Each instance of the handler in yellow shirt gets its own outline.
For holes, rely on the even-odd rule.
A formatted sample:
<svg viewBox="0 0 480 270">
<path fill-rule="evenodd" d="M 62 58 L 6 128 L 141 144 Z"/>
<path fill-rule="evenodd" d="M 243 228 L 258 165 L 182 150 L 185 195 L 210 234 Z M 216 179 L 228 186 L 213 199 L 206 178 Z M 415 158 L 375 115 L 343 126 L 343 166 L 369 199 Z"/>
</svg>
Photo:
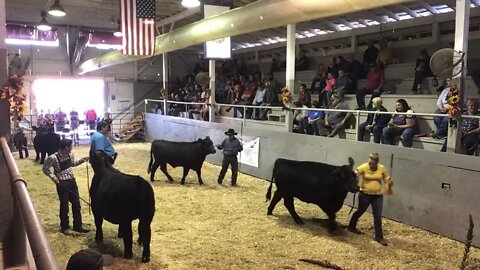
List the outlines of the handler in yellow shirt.
<svg viewBox="0 0 480 270">
<path fill-rule="evenodd" d="M 379 163 L 379 156 L 376 152 L 369 155 L 369 161 L 359 166 L 356 171 L 357 176 L 361 177 L 361 181 L 359 197 L 359 203 L 357 211 L 354 213 L 349 223 L 348 229 L 349 231 L 360 235 L 362 232 L 356 228 L 358 220 L 364 213 L 370 204 L 372 207 L 372 211 L 374 219 L 375 235 L 375 240 L 384 246 L 387 246 L 387 243 L 383 236 L 382 225 L 382 220 L 383 194 L 388 195 L 392 195 L 392 183 L 391 178 L 383 165 Z"/>
</svg>

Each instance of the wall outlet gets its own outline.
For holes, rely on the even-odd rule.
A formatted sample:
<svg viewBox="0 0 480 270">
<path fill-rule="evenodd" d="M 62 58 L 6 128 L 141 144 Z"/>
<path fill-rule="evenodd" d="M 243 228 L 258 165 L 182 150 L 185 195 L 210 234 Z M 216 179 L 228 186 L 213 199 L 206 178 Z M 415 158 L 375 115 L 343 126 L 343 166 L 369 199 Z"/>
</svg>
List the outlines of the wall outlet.
<svg viewBox="0 0 480 270">
<path fill-rule="evenodd" d="M 451 190 L 451 185 L 448 183 L 443 183 L 442 181 L 441 187 L 442 189 L 447 190 Z"/>
</svg>

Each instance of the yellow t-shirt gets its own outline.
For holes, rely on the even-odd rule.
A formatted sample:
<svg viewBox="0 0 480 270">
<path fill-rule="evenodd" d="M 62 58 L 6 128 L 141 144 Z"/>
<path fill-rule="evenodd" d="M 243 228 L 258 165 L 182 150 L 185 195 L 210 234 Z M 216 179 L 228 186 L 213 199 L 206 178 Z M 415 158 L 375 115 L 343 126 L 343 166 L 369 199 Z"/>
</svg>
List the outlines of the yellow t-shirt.
<svg viewBox="0 0 480 270">
<path fill-rule="evenodd" d="M 371 195 L 379 195 L 383 194 L 382 185 L 382 179 L 385 184 L 390 184 L 391 178 L 383 165 L 377 163 L 377 170 L 373 171 L 371 170 L 368 163 L 364 163 L 357 168 L 357 174 L 360 178 L 361 175 L 361 181 L 360 190 L 364 193 Z"/>
</svg>

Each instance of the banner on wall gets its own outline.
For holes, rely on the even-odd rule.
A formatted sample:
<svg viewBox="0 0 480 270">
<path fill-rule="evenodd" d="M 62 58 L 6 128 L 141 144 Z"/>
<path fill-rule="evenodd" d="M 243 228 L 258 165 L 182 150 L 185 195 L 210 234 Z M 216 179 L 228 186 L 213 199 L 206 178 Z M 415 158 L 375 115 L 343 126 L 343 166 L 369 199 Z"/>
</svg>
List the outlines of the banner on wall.
<svg viewBox="0 0 480 270">
<path fill-rule="evenodd" d="M 240 162 L 244 164 L 258 168 L 259 150 L 260 137 L 255 137 L 243 136 L 240 140 L 243 146 L 243 151 L 239 153 L 240 158 Z"/>
</svg>

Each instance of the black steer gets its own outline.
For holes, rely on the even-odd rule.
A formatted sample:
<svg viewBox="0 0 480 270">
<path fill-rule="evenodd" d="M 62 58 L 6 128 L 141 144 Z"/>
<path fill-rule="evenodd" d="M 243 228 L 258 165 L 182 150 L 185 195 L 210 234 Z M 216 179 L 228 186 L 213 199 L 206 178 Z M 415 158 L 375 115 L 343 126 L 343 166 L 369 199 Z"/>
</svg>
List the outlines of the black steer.
<svg viewBox="0 0 480 270">
<path fill-rule="evenodd" d="M 118 235 L 123 238 L 124 248 L 124 257 L 128 259 L 132 258 L 132 220 L 139 219 L 138 230 L 139 236 L 138 243 L 143 245 L 142 261 L 147 263 L 150 259 L 151 224 L 155 211 L 155 201 L 153 189 L 147 181 L 139 176 L 125 174 L 113 168 L 108 159 L 107 155 L 102 151 L 97 151 L 94 153 L 90 153 L 90 161 L 94 170 L 94 175 L 90 191 L 92 211 L 94 215 L 96 230 L 95 241 L 102 241 L 103 237 L 102 224 L 104 219 L 114 224 L 119 224 Z"/>
<path fill-rule="evenodd" d="M 181 166 L 184 168 L 181 183 L 183 185 L 190 169 L 196 171 L 198 178 L 199 184 L 203 184 L 203 181 L 201 177 L 201 170 L 204 161 L 207 155 L 216 153 L 212 140 L 208 136 L 204 139 L 199 139 L 193 142 L 174 142 L 162 140 L 156 140 L 152 142 L 151 149 L 151 159 L 148 166 L 148 173 L 150 173 L 150 180 L 154 181 L 155 173 L 159 166 L 161 170 L 167 177 L 170 182 L 173 182 L 173 178 L 168 174 L 166 165 L 169 164 L 173 167 Z"/>
<path fill-rule="evenodd" d="M 307 203 L 313 203 L 319 206 L 328 216 L 328 227 L 330 232 L 336 229 L 335 215 L 341 208 L 348 192 L 355 192 L 359 191 L 356 175 L 352 170 L 353 166 L 353 160 L 349 158 L 350 165 L 337 166 L 316 162 L 300 161 L 296 161 L 284 159 L 277 159 L 274 166 L 271 183 L 266 194 L 267 201 L 271 199 L 271 193 L 273 181 L 275 181 L 277 188 L 268 208 L 267 215 L 272 215 L 272 212 L 278 202 L 283 198 L 285 206 L 297 224 L 303 224 L 303 220 L 297 214 L 294 207 L 294 197 L 299 199 Z"/>
<path fill-rule="evenodd" d="M 33 127 L 32 129 L 36 131 L 36 135 L 34 138 L 33 142 L 36 155 L 35 161 L 41 163 L 39 164 L 44 164 L 44 161 L 47 156 L 51 155 L 57 151 L 59 147 L 60 136 L 54 132 L 53 128 L 48 128 L 48 130 L 45 128 L 39 128 Z"/>
</svg>

